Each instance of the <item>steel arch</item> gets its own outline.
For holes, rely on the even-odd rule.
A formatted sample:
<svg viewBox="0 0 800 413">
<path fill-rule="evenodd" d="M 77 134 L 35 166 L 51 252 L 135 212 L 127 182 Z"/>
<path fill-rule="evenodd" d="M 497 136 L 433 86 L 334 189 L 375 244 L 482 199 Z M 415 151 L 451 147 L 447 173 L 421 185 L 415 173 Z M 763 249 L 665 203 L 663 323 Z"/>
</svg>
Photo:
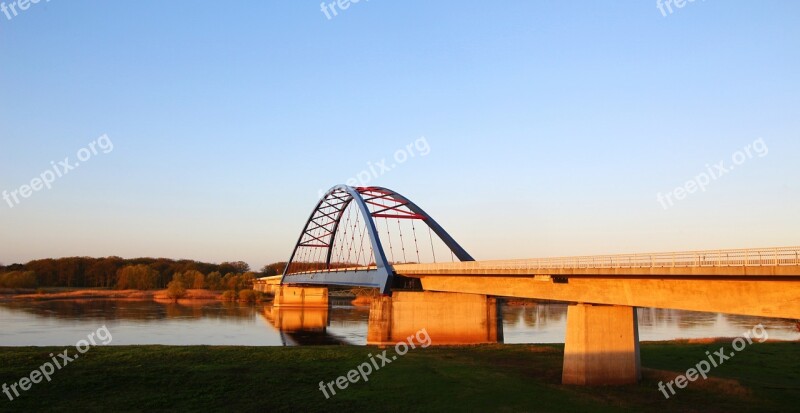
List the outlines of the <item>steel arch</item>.
<svg viewBox="0 0 800 413">
<path fill-rule="evenodd" d="M 422 220 L 445 244 L 460 261 L 475 261 L 472 257 L 425 211 L 407 198 L 392 190 L 381 187 L 355 187 L 344 185 L 337 185 L 328 190 L 315 207 L 307 220 L 283 272 L 280 284 L 319 284 L 365 286 L 378 288 L 385 294 L 390 294 L 394 271 L 392 265 L 387 259 L 374 221 L 375 217 L 396 217 Z M 331 271 L 331 257 L 336 233 L 345 210 L 354 201 L 363 220 L 373 249 L 375 269 L 350 271 Z M 327 249 L 325 256 L 325 270 L 293 274 L 288 273 L 300 247 L 315 247 Z M 386 208 L 371 213 L 367 204 L 379 205 Z M 389 199 L 396 205 L 390 206 L 378 204 L 376 200 Z M 324 233 L 319 236 L 311 235 L 313 231 L 322 228 Z M 333 207 L 333 212 L 326 213 L 323 211 Z M 333 223 L 332 229 L 325 228 Z M 332 221 L 321 224 L 329 219 Z M 409 210 L 404 212 L 403 207 Z"/>
</svg>

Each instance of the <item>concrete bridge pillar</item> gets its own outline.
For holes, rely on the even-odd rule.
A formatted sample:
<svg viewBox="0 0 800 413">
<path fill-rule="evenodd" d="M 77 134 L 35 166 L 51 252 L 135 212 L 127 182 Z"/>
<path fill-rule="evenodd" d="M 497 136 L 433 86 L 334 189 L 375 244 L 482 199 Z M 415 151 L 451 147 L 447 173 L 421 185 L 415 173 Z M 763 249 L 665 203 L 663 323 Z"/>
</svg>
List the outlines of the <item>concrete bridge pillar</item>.
<svg viewBox="0 0 800 413">
<path fill-rule="evenodd" d="M 254 290 L 272 294 L 275 292 L 276 288 L 280 286 L 282 276 L 277 276 L 263 277 L 255 280 L 253 286 Z"/>
<path fill-rule="evenodd" d="M 273 306 L 278 307 L 284 306 L 287 307 L 323 307 L 327 308 L 329 304 L 328 297 L 328 289 L 324 287 L 311 287 L 299 286 L 281 285 L 275 287 L 275 294 Z"/>
<path fill-rule="evenodd" d="M 484 295 L 440 292 L 419 292 L 397 291 L 391 297 L 383 296 L 373 300 L 370 310 L 367 343 L 371 345 L 391 345 L 404 340 L 424 328 L 431 340 L 431 344 L 438 345 L 495 343 L 502 342 L 502 322 L 497 300 Z"/>
<path fill-rule="evenodd" d="M 255 282 L 253 285 L 253 290 L 258 291 L 264 293 L 270 293 L 274 292 L 273 290 L 273 286 L 265 282 Z"/>
<path fill-rule="evenodd" d="M 615 385 L 637 383 L 641 378 L 641 372 L 637 316 L 635 307 L 580 304 L 568 306 L 567 323 L 562 380 L 562 384 L 587 385 Z"/>
</svg>

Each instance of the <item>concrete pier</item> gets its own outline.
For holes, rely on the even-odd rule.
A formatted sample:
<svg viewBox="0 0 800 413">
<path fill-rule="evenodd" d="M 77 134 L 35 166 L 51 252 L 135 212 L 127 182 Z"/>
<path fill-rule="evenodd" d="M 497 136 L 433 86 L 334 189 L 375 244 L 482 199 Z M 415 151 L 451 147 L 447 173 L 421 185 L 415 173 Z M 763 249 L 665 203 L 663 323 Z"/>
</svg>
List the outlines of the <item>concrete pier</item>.
<svg viewBox="0 0 800 413">
<path fill-rule="evenodd" d="M 391 297 L 385 296 L 377 298 L 371 304 L 368 330 L 367 343 L 371 345 L 392 345 L 407 338 L 424 328 L 430 337 L 433 345 L 473 344 L 502 342 L 502 323 L 496 299 L 484 295 L 436 292 L 419 292 L 397 291 Z"/>
<path fill-rule="evenodd" d="M 298 307 L 322 307 L 327 308 L 329 304 L 328 297 L 328 289 L 324 287 L 312 287 L 298 286 L 280 285 L 275 288 L 275 296 L 273 305 L 276 307 L 287 307 L 291 306 Z"/>
<path fill-rule="evenodd" d="M 277 288 L 281 286 L 280 282 L 282 277 L 278 275 L 278 276 L 265 277 L 261 278 L 255 280 L 253 284 L 253 290 L 265 293 L 274 294 Z"/>
<path fill-rule="evenodd" d="M 587 385 L 616 385 L 637 383 L 641 378 L 638 329 L 635 307 L 577 304 L 568 306 L 567 323 L 562 380 L 562 384 Z"/>
</svg>

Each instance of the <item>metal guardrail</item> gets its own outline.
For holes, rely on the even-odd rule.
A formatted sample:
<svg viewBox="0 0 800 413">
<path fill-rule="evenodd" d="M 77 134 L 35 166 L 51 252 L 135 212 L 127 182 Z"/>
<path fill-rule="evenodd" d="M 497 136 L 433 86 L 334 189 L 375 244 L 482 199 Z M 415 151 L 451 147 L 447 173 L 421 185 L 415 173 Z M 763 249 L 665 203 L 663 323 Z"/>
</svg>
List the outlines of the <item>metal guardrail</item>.
<svg viewBox="0 0 800 413">
<path fill-rule="evenodd" d="M 800 265 L 800 247 L 779 247 L 777 248 L 742 249 L 713 250 L 661 253 L 646 253 L 593 256 L 559 257 L 537 259 L 511 260 L 502 262 L 494 261 L 485 263 L 494 267 L 499 266 L 506 269 L 531 268 L 553 269 L 558 268 L 649 268 L 672 267 L 731 267 Z"/>
<path fill-rule="evenodd" d="M 366 271 L 373 271 L 378 268 L 374 265 L 369 266 L 353 267 L 343 267 L 327 269 L 316 270 L 308 271 L 303 271 L 286 274 L 287 277 L 298 275 L 312 274 L 325 273 L 353 272 Z"/>
<path fill-rule="evenodd" d="M 800 247 L 779 247 L 773 248 L 731 249 L 657 253 L 644 253 L 590 256 L 557 257 L 532 259 L 475 261 L 434 264 L 398 264 L 399 266 L 408 265 L 430 265 L 448 267 L 453 265 L 477 268 L 486 267 L 511 270 L 524 269 L 602 268 L 655 268 L 678 267 L 742 267 L 775 266 L 800 266 Z M 327 272 L 375 270 L 374 266 L 354 268 L 342 268 L 320 271 L 309 271 L 289 274 L 287 276 Z"/>
</svg>

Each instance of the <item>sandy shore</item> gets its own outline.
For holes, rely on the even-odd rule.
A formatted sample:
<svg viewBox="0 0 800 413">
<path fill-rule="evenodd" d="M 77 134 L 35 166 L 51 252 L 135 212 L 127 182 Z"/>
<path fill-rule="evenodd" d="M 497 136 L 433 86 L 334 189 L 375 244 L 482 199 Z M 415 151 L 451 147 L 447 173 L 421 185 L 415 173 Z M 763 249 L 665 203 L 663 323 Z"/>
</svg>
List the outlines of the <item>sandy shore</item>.
<svg viewBox="0 0 800 413">
<path fill-rule="evenodd" d="M 148 291 L 138 290 L 105 290 L 85 289 L 80 290 L 60 292 L 28 293 L 6 294 L 6 298 L 28 300 L 48 300 L 71 299 L 130 299 L 153 300 L 173 300 L 167 296 L 167 290 L 152 290 Z M 186 296 L 180 300 L 217 300 L 221 298 L 222 293 L 214 291 L 202 289 L 192 289 L 187 291 Z"/>
</svg>

